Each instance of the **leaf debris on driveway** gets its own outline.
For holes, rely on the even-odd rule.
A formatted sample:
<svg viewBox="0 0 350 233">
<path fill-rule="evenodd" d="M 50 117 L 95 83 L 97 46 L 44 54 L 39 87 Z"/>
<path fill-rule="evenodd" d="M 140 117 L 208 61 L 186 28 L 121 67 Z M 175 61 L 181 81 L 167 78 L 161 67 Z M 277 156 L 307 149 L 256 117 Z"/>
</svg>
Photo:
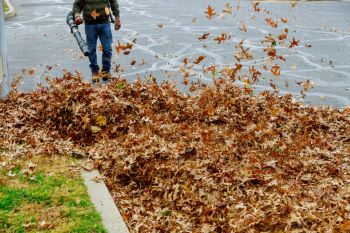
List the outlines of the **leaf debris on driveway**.
<svg viewBox="0 0 350 233">
<path fill-rule="evenodd" d="M 141 81 L 131 83 L 118 79 L 101 88 L 96 89 L 80 77 L 66 73 L 64 77 L 52 80 L 49 87 L 41 87 L 31 93 L 11 92 L 7 99 L 0 101 L 0 147 L 14 149 L 13 156 L 28 156 L 32 154 L 50 155 L 55 154 L 83 154 L 94 162 L 94 166 L 100 170 L 124 217 L 133 232 L 168 232 L 172 231 L 189 232 L 303 232 L 348 231 L 350 218 L 350 165 L 350 109 L 341 110 L 329 108 L 304 107 L 299 103 L 293 102 L 290 94 L 282 97 L 265 91 L 255 96 L 251 96 L 231 82 L 224 79 L 217 79 L 212 86 L 200 85 L 197 94 L 190 96 L 178 91 L 173 84 Z"/>
</svg>

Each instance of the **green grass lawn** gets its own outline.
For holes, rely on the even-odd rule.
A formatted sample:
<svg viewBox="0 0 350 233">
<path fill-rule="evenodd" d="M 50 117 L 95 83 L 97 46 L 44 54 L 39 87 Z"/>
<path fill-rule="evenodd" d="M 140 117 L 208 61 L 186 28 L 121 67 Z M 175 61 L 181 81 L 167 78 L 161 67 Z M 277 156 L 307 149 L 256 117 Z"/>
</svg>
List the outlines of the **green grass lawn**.
<svg viewBox="0 0 350 233">
<path fill-rule="evenodd" d="M 98 232 L 106 232 L 102 224 L 100 215 L 98 214 L 90 200 L 83 182 L 76 168 L 75 162 L 70 158 L 62 156 L 43 157 L 39 156 L 31 159 L 17 159 L 9 160 L 0 154 L 0 232 L 14 232 L 18 233 L 25 232 L 75 232 L 79 233 Z"/>
</svg>

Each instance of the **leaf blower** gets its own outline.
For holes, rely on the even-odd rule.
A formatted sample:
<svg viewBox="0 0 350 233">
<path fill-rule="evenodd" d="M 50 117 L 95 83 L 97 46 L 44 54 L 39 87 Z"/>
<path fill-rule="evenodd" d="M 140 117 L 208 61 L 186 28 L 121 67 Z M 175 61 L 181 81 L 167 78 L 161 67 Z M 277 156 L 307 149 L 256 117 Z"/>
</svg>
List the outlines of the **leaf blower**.
<svg viewBox="0 0 350 233">
<path fill-rule="evenodd" d="M 78 29 L 78 25 L 76 24 L 74 18 L 72 10 L 71 12 L 69 12 L 67 16 L 66 21 L 69 26 L 71 30 L 71 34 L 72 32 L 74 36 L 77 41 L 78 44 L 81 50 L 85 56 L 89 56 L 89 52 L 88 47 L 86 44 L 85 40 L 82 38 L 81 34 Z"/>
</svg>

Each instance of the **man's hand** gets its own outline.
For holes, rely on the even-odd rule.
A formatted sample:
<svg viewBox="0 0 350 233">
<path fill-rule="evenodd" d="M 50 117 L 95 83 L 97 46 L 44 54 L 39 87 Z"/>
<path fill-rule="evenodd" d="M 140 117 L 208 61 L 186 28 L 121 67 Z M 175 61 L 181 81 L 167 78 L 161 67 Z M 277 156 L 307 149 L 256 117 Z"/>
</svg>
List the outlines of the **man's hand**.
<svg viewBox="0 0 350 233">
<path fill-rule="evenodd" d="M 117 18 L 115 22 L 114 28 L 116 29 L 114 30 L 119 30 L 121 27 L 121 22 L 120 18 Z"/>
<path fill-rule="evenodd" d="M 75 24 L 78 25 L 82 24 L 83 22 L 83 20 L 81 16 L 76 16 L 75 19 Z"/>
</svg>

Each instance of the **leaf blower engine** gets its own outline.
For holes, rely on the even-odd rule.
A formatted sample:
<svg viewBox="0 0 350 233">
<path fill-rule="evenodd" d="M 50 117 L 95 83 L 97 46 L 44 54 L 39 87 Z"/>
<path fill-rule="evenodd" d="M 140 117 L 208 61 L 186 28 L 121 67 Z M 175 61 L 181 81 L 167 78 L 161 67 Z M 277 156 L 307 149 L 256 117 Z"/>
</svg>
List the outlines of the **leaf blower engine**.
<svg viewBox="0 0 350 233">
<path fill-rule="evenodd" d="M 67 16 L 66 21 L 70 28 L 81 50 L 85 56 L 89 56 L 89 52 L 88 47 L 85 41 L 82 37 L 81 34 L 78 29 L 78 25 L 76 24 L 74 19 L 73 12 L 69 12 Z"/>
</svg>

